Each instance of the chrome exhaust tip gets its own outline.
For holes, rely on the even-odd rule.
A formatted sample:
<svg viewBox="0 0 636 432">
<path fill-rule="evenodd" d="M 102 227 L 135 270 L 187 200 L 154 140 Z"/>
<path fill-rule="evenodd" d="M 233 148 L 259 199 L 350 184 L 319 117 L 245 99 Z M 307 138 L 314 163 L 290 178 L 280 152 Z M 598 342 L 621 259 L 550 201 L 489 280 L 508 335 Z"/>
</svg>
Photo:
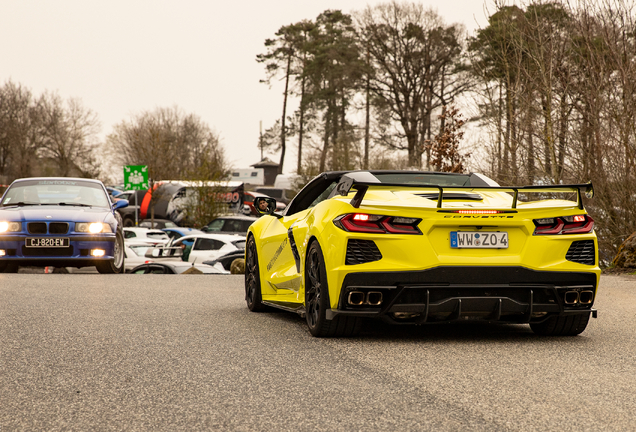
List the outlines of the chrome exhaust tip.
<svg viewBox="0 0 636 432">
<path fill-rule="evenodd" d="M 371 291 L 367 293 L 367 304 L 371 305 L 372 306 L 378 306 L 382 303 L 383 297 L 382 292 L 375 291 Z"/>
<path fill-rule="evenodd" d="M 590 304 L 593 302 L 594 296 L 594 292 L 590 290 L 584 290 L 586 291 L 581 291 L 579 295 L 579 302 L 582 304 Z"/>
<path fill-rule="evenodd" d="M 348 296 L 348 303 L 351 305 L 358 306 L 364 304 L 365 300 L 365 293 L 361 291 L 351 291 Z"/>
<path fill-rule="evenodd" d="M 565 304 L 569 305 L 573 305 L 579 302 L 579 292 L 577 291 L 567 291 L 564 296 L 564 300 Z"/>
</svg>

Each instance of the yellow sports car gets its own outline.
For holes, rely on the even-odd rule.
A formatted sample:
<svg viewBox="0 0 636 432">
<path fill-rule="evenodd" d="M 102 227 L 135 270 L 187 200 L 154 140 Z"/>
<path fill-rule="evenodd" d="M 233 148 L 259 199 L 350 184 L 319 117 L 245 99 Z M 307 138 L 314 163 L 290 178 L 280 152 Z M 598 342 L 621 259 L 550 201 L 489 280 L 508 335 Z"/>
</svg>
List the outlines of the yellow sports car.
<svg viewBox="0 0 636 432">
<path fill-rule="evenodd" d="M 352 171 L 322 173 L 306 185 L 279 215 L 274 198 L 256 198 L 254 205 L 263 216 L 250 226 L 247 236 L 245 284 L 247 306 L 252 311 L 263 311 L 272 306 L 304 315 L 313 336 L 351 336 L 358 332 L 364 319 L 375 318 L 398 324 L 419 324 L 471 320 L 528 323 L 535 333 L 547 335 L 577 335 L 584 330 L 591 316 L 597 317 L 593 305 L 600 276 L 594 221 L 584 209 L 582 195 L 593 196 L 592 184 L 502 187 L 484 175 L 405 171 Z"/>
</svg>

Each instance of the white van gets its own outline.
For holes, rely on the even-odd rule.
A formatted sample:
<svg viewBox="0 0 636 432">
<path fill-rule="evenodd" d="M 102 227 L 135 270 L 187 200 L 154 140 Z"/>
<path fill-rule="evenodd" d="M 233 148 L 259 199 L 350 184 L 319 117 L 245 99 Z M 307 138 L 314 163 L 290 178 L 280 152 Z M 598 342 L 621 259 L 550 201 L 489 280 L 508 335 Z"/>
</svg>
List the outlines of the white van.
<svg viewBox="0 0 636 432">
<path fill-rule="evenodd" d="M 280 189 L 288 189 L 295 190 L 297 185 L 301 178 L 298 174 L 278 174 L 275 180 L 274 187 Z"/>
<path fill-rule="evenodd" d="M 264 168 L 247 168 L 245 169 L 236 169 L 232 171 L 232 181 L 239 181 L 248 184 L 261 186 L 264 185 Z"/>
</svg>

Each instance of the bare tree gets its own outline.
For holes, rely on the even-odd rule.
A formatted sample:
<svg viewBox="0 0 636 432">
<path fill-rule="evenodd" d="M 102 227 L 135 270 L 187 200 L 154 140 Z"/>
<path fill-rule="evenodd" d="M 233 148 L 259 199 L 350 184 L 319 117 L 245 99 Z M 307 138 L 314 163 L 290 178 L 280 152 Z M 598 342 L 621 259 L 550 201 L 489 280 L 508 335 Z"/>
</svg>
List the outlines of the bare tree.
<svg viewBox="0 0 636 432">
<path fill-rule="evenodd" d="M 96 115 L 91 110 L 84 108 L 78 99 L 69 99 L 65 104 L 58 94 L 44 93 L 37 102 L 37 109 L 39 120 L 39 131 L 41 142 L 41 155 L 53 163 L 56 167 L 57 175 L 66 176 L 81 174 L 88 174 L 92 177 L 99 173 L 94 154 L 96 146 L 96 138 L 99 128 L 99 123 Z"/>
<path fill-rule="evenodd" d="M 38 132 L 38 117 L 31 91 L 18 84 L 8 81 L 0 90 L 0 175 L 4 176 L 7 182 L 15 178 L 32 176 L 37 164 L 37 155 L 41 145 Z"/>
<path fill-rule="evenodd" d="M 458 95 L 465 91 L 468 85 L 467 77 L 460 74 L 458 69 L 462 51 L 462 26 L 445 26 L 437 12 L 415 3 L 400 3 L 394 1 L 367 8 L 359 17 L 359 26 L 363 45 L 368 51 L 373 74 L 370 78 L 369 88 L 390 111 L 392 119 L 400 124 L 406 143 L 400 149 L 408 151 L 409 165 L 420 168 L 424 141 L 432 138 L 432 112 L 453 100 Z"/>
<path fill-rule="evenodd" d="M 489 173 L 501 181 L 519 179 L 553 184 L 593 180 L 597 194 L 587 207 L 597 222 L 601 260 L 607 264 L 622 241 L 636 229 L 636 222 L 632 216 L 636 211 L 634 164 L 636 160 L 636 46 L 634 4 L 629 0 L 533 1 L 528 0 L 509 7 L 503 1 L 496 1 L 497 10 L 489 19 L 489 26 L 479 30 L 471 45 L 475 76 L 481 83 L 476 101 L 480 104 L 482 121 L 492 133 L 488 148 L 492 165 Z"/>
<path fill-rule="evenodd" d="M 63 100 L 58 94 L 45 93 L 38 98 L 33 97 L 30 90 L 8 81 L 4 86 L 0 87 L 0 175 L 7 181 L 19 177 L 26 177 L 34 175 L 59 176 L 99 177 L 101 167 L 96 155 L 97 137 L 99 123 L 95 114 L 88 109 L 84 108 L 78 99 Z"/>
<path fill-rule="evenodd" d="M 179 108 L 159 108 L 153 111 L 146 111 L 134 117 L 129 121 L 124 121 L 116 125 L 112 134 L 108 136 L 107 141 L 114 154 L 123 165 L 134 164 L 148 165 L 150 177 L 156 180 L 172 180 L 189 179 L 199 167 L 206 167 L 205 177 L 210 178 L 225 177 L 229 171 L 218 135 L 196 115 L 183 113 Z"/>
</svg>

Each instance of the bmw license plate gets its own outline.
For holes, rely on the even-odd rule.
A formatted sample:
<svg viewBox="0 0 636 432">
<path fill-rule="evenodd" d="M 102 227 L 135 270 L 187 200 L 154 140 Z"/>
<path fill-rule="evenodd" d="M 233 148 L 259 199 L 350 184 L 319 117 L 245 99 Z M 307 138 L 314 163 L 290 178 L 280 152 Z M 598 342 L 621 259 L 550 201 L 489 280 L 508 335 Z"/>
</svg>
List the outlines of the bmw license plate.
<svg viewBox="0 0 636 432">
<path fill-rule="evenodd" d="M 70 246 L 70 238 L 26 238 L 25 247 L 68 247 Z"/>
<path fill-rule="evenodd" d="M 451 248 L 508 248 L 508 232 L 479 232 L 457 231 L 452 231 L 450 234 L 450 242 Z"/>
</svg>

